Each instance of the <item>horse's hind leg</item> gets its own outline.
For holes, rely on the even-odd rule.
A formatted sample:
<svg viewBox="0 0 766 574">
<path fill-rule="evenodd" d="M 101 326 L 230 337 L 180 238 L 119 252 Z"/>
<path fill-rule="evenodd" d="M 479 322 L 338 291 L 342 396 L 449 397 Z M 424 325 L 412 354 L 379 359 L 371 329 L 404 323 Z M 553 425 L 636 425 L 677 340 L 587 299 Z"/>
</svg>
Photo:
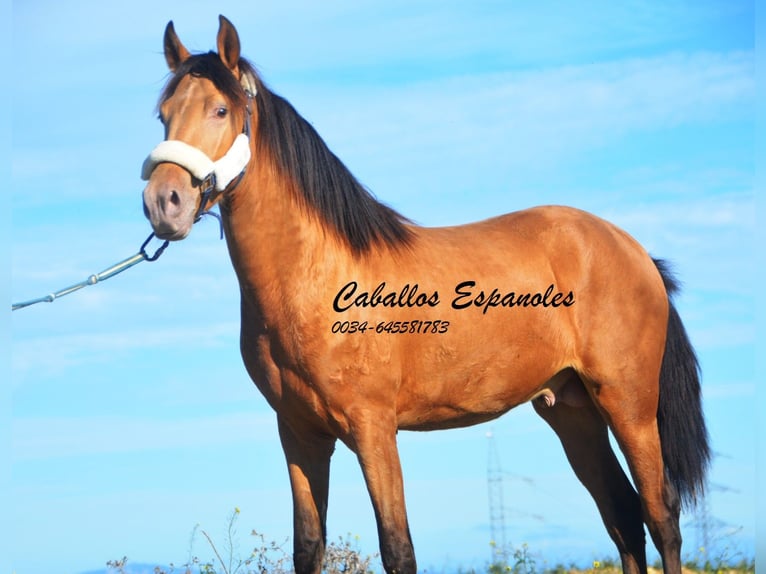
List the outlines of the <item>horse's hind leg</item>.
<svg viewBox="0 0 766 574">
<path fill-rule="evenodd" d="M 334 449 L 335 438 L 311 433 L 296 433 L 282 418 L 278 416 L 280 437 L 288 466 L 293 498 L 294 538 L 294 566 L 296 574 L 320 574 L 322 565 L 326 541 L 326 519 L 328 495 L 330 458 Z"/>
<path fill-rule="evenodd" d="M 567 457 L 577 477 L 587 489 L 595 501 L 607 530 L 619 550 L 624 573 L 646 573 L 645 540 L 640 499 L 622 469 L 610 445 L 606 423 L 585 392 L 578 378 L 567 383 L 568 389 L 574 396 L 582 396 L 586 399 L 574 401 L 579 406 L 573 406 L 565 400 L 557 400 L 552 407 L 542 397 L 532 402 L 535 410 L 556 432 L 564 448 Z"/>
<path fill-rule="evenodd" d="M 614 406 L 608 398 L 608 393 L 603 393 L 599 401 L 610 417 L 610 426 L 624 454 L 642 501 L 644 518 L 653 541 L 662 559 L 665 573 L 679 574 L 681 570 L 680 554 L 682 541 L 679 524 L 680 512 L 680 500 L 676 490 L 666 479 L 656 416 L 643 418 L 640 413 L 647 411 L 630 405 L 629 401 Z"/>
</svg>

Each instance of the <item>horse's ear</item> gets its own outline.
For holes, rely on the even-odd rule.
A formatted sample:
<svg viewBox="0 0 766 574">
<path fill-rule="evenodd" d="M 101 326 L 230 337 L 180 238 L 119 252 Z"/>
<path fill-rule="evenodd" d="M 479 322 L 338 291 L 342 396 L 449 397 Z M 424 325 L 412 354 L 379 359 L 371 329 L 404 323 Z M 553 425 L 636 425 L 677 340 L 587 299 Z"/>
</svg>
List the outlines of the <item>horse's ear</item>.
<svg viewBox="0 0 766 574">
<path fill-rule="evenodd" d="M 219 56 L 223 63 L 238 77 L 239 75 L 238 64 L 240 57 L 240 43 L 237 31 L 231 22 L 222 15 L 219 15 L 219 28 L 217 42 Z"/>
<path fill-rule="evenodd" d="M 164 53 L 169 68 L 173 73 L 191 54 L 181 42 L 175 32 L 173 22 L 169 21 L 166 27 L 164 37 Z"/>
</svg>

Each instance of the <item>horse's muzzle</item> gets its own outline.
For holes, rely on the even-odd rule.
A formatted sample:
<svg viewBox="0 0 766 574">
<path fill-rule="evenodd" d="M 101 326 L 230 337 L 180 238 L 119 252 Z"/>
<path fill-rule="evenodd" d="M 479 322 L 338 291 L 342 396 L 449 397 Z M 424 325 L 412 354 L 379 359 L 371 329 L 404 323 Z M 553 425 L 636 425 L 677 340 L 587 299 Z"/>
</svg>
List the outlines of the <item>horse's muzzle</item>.
<svg viewBox="0 0 766 574">
<path fill-rule="evenodd" d="M 185 238 L 191 230 L 195 217 L 200 196 L 198 190 L 192 186 L 191 177 L 186 170 L 174 164 L 164 163 L 156 167 L 143 193 L 143 206 L 144 212 L 158 238 L 170 240 L 180 240 Z"/>
</svg>

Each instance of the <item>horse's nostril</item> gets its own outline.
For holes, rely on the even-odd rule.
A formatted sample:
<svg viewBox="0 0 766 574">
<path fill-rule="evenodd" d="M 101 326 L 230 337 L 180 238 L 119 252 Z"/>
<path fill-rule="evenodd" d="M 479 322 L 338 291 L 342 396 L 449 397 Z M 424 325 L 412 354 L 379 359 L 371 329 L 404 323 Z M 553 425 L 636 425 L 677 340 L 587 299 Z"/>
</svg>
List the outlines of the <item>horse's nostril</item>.
<svg viewBox="0 0 766 574">
<path fill-rule="evenodd" d="M 179 194 L 174 190 L 172 190 L 170 194 L 170 202 L 173 206 L 177 207 L 180 205 L 181 201 Z"/>
</svg>

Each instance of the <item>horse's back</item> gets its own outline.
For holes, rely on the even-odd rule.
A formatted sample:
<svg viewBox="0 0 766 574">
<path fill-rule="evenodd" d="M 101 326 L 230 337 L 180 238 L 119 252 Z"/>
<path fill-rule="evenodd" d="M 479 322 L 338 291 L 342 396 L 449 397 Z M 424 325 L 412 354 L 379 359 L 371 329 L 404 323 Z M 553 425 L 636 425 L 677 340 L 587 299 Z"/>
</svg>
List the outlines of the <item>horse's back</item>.
<svg viewBox="0 0 766 574">
<path fill-rule="evenodd" d="M 623 278 L 639 279 L 644 277 L 655 286 L 661 286 L 662 282 L 650 256 L 634 238 L 615 225 L 593 214 L 576 208 L 556 205 L 545 205 L 508 213 L 473 223 L 448 227 L 416 228 L 415 259 L 418 263 L 426 260 L 447 272 L 449 266 L 473 271 L 477 266 L 484 269 L 497 268 L 503 274 L 521 274 L 534 277 L 555 272 L 556 277 L 579 285 L 584 281 L 589 283 L 601 276 L 612 279 L 619 285 Z"/>
</svg>

